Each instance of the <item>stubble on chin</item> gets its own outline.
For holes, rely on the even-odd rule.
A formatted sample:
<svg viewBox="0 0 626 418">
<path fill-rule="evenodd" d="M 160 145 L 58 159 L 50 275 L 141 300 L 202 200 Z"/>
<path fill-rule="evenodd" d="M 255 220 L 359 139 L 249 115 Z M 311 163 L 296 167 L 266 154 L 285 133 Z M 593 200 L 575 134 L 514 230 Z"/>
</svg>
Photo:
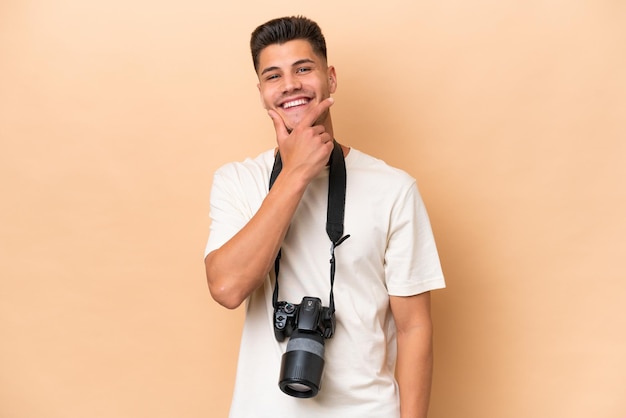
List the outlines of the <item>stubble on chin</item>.
<svg viewBox="0 0 626 418">
<path fill-rule="evenodd" d="M 294 129 L 294 127 L 298 125 L 302 120 L 306 114 L 301 114 L 293 121 L 284 121 L 285 127 L 288 133 L 291 134 Z M 330 110 L 327 110 L 317 118 L 310 126 L 324 125 L 330 114 Z"/>
</svg>

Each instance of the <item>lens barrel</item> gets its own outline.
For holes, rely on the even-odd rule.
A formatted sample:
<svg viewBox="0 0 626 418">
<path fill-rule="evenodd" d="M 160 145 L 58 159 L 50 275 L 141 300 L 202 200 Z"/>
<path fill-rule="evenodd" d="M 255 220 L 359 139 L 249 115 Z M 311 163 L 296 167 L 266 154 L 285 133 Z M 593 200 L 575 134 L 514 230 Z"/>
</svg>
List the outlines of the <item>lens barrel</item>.
<svg viewBox="0 0 626 418">
<path fill-rule="evenodd" d="M 324 339 L 320 334 L 296 331 L 292 335 L 287 345 L 286 351 L 282 356 L 279 382 L 279 386 L 282 391 L 289 395 L 300 398 L 308 398 L 316 396 L 319 390 L 324 366 Z"/>
</svg>

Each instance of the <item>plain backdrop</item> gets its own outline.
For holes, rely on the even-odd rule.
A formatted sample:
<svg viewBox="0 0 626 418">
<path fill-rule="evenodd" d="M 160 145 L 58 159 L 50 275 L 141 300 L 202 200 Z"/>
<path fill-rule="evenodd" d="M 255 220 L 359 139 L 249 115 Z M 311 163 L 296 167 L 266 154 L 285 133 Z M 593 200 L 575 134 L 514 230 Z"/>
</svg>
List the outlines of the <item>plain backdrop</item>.
<svg viewBox="0 0 626 418">
<path fill-rule="evenodd" d="M 618 0 L 334 1 L 303 2 L 92 0 L 3 0 L 0 4 L 0 412 L 1 418 L 191 418 L 227 416 L 244 309 L 229 311 L 212 302 L 205 282 L 202 256 L 209 228 L 208 205 L 213 171 L 226 162 L 253 156 L 275 145 L 271 122 L 261 107 L 248 48 L 249 34 L 258 24 L 280 15 L 303 14 L 318 21 L 327 36 L 330 64 L 336 65 L 339 83 L 332 112 L 339 141 L 379 157 L 416 177 L 431 218 L 449 288 L 433 293 L 436 361 L 430 418 L 623 418 L 626 414 L 626 271 L 624 267 L 626 224 L 626 3 Z"/>
</svg>

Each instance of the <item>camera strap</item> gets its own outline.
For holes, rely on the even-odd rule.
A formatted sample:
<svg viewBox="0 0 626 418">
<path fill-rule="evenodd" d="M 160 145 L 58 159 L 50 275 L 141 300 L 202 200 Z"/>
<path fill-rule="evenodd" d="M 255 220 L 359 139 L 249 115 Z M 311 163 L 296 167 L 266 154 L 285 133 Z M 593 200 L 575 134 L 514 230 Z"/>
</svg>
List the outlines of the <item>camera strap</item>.
<svg viewBox="0 0 626 418">
<path fill-rule="evenodd" d="M 334 140 L 334 147 L 329 160 L 329 177 L 326 230 L 328 236 L 331 242 L 330 275 L 330 290 L 329 309 L 331 314 L 335 312 L 334 296 L 333 291 L 335 271 L 335 248 L 345 241 L 350 235 L 343 235 L 344 223 L 346 188 L 346 172 L 345 161 L 341 146 Z M 278 297 L 279 288 L 278 279 L 281 254 L 281 250 L 279 250 L 274 264 L 276 279 L 273 294 L 272 305 L 276 308 Z M 282 169 L 282 162 L 279 151 L 276 155 L 269 183 L 270 190 Z"/>
</svg>

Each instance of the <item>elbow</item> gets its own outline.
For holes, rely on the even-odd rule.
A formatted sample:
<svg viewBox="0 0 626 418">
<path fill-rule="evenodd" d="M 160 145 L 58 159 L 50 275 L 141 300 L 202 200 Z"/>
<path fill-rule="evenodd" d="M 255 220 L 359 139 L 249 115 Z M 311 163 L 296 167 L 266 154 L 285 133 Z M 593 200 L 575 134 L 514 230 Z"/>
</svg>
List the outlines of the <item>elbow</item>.
<svg viewBox="0 0 626 418">
<path fill-rule="evenodd" d="M 212 254 L 209 254 L 205 260 L 206 274 L 208 287 L 212 298 L 219 304 L 228 309 L 237 309 L 246 298 L 246 296 L 232 284 L 237 282 L 230 276 L 217 273 L 211 264 Z"/>
<path fill-rule="evenodd" d="M 222 281 L 217 281 L 218 283 L 208 280 L 209 286 L 209 290 L 212 298 L 219 304 L 228 309 L 237 309 L 246 298 L 238 295 L 236 291 L 229 286 L 222 284 L 218 284 Z"/>
</svg>

